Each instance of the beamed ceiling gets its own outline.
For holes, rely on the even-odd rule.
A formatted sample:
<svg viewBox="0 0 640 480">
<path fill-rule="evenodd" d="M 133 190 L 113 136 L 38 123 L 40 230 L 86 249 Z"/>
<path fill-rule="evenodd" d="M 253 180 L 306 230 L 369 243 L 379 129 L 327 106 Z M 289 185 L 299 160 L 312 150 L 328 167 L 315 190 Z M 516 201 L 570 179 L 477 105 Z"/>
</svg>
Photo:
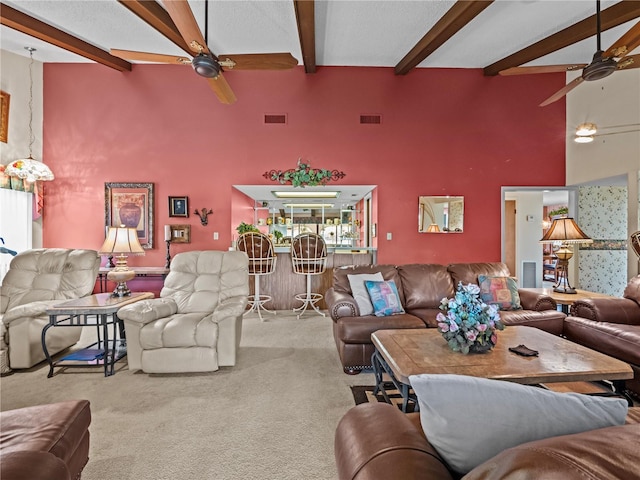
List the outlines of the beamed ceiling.
<svg viewBox="0 0 640 480">
<path fill-rule="evenodd" d="M 290 52 L 309 75 L 324 66 L 363 66 L 392 67 L 396 75 L 410 74 L 413 68 L 483 68 L 485 75 L 495 75 L 511 66 L 589 63 L 596 49 L 596 0 L 405 1 L 401 0 L 370 1 L 366 0 L 257 0 L 209 0 L 207 42 L 212 52 L 228 54 Z M 0 2 L 0 44 L 2 49 L 28 57 L 25 46 L 36 47 L 35 59 L 44 62 L 96 62 L 117 70 L 130 70 L 133 63 L 110 55 L 110 48 L 176 55 L 191 53 L 161 2 L 153 0 L 27 0 Z M 636 24 L 640 15 L 640 0 L 602 1 L 602 46 L 604 51 Z M 189 0 L 190 5 L 201 31 L 205 31 L 205 1 Z"/>
</svg>

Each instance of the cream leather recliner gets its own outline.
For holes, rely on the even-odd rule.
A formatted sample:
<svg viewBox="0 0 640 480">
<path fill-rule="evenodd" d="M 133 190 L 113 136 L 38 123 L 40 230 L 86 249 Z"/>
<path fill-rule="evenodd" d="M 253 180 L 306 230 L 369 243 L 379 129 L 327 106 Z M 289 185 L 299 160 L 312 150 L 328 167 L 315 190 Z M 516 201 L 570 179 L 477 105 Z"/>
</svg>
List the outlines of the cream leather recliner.
<svg viewBox="0 0 640 480">
<path fill-rule="evenodd" d="M 27 250 L 14 257 L 0 287 L 0 373 L 7 373 L 13 369 L 29 368 L 45 359 L 41 341 L 42 328 L 50 322 L 45 310 L 51 306 L 92 294 L 100 266 L 100 258 L 96 250 L 48 248 Z M 51 328 L 45 338 L 48 350 L 52 355 L 75 344 L 80 338 L 82 327 Z"/>
<path fill-rule="evenodd" d="M 171 373 L 216 371 L 221 366 L 234 366 L 241 336 L 242 316 L 247 304 L 249 292 L 248 273 L 248 256 L 242 251 L 192 251 L 178 254 L 173 258 L 159 298 L 140 301 L 119 309 L 118 316 L 124 321 L 127 340 L 127 357 L 130 370 L 141 370 L 147 373 Z"/>
</svg>

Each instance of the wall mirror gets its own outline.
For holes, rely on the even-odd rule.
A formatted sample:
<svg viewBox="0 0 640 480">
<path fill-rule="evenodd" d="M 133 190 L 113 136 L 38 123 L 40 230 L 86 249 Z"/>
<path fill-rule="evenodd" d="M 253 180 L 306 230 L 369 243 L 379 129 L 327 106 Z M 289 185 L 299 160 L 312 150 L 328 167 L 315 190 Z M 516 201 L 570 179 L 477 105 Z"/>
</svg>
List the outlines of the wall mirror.
<svg viewBox="0 0 640 480">
<path fill-rule="evenodd" d="M 418 228 L 420 233 L 459 233 L 463 232 L 464 203 L 464 197 L 460 196 L 419 196 L 419 224 Z"/>
</svg>

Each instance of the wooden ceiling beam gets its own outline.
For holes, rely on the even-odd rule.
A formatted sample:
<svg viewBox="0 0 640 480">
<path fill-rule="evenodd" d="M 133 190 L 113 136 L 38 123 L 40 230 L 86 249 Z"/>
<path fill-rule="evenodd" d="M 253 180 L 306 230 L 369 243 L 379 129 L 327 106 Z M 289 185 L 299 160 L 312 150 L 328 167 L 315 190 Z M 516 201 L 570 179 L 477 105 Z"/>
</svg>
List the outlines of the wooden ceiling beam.
<svg viewBox="0 0 640 480">
<path fill-rule="evenodd" d="M 299 37 L 305 70 L 306 73 L 316 73 L 316 57 L 315 34 L 315 0 L 293 0 Z"/>
<path fill-rule="evenodd" d="M 513 67 L 519 66 L 583 40 L 597 35 L 596 20 L 595 14 L 539 41 L 484 68 L 484 75 L 489 76 L 497 75 L 501 71 Z M 606 9 L 601 12 L 601 30 L 605 31 L 637 18 L 640 17 L 640 2 L 633 0 L 624 0 Z M 584 63 L 591 59 L 579 59 Z M 596 48 L 594 41 L 594 53 Z"/>
<path fill-rule="evenodd" d="M 395 75 L 404 75 L 419 64 L 465 26 L 494 1 L 492 0 L 480 0 L 476 1 L 458 0 L 447 12 L 404 57 L 395 67 Z"/>
<path fill-rule="evenodd" d="M 175 24 L 169 15 L 166 9 L 161 6 L 156 0 L 118 0 L 118 2 L 124 6 L 176 45 L 191 55 L 193 55 L 193 53 L 183 38 Z"/>
<path fill-rule="evenodd" d="M 3 25 L 81 56 L 111 68 L 121 71 L 131 71 L 131 63 L 114 56 L 97 47 L 67 33 L 6 5 L 0 2 L 0 23 Z"/>
</svg>

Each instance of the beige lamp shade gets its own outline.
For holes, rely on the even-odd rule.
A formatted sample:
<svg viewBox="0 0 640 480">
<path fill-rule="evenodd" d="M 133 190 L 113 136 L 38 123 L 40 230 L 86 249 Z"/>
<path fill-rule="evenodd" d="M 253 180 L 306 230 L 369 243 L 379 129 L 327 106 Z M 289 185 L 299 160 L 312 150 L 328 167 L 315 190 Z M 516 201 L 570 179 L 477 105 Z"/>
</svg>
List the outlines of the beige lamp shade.
<svg viewBox="0 0 640 480">
<path fill-rule="evenodd" d="M 139 242 L 137 232 L 135 228 L 128 228 L 122 226 L 118 227 L 109 227 L 105 240 L 99 252 L 102 255 L 116 255 L 116 265 L 114 269 L 108 272 L 107 279 L 118 284 L 112 295 L 122 297 L 130 294 L 131 292 L 125 283 L 135 277 L 135 272 L 127 267 L 127 255 L 144 255 L 145 253 Z"/>
<path fill-rule="evenodd" d="M 131 228 L 122 227 L 109 227 L 105 240 L 99 252 L 102 255 L 143 255 L 146 253 L 139 242 L 136 229 Z"/>
<path fill-rule="evenodd" d="M 430 232 L 432 233 L 441 231 L 437 223 L 431 223 L 427 228 L 426 232 Z"/>
<path fill-rule="evenodd" d="M 564 243 L 591 243 L 594 241 L 589 237 L 587 236 L 575 222 L 573 218 L 568 217 L 566 218 L 555 219 L 540 241 L 542 243 L 552 243 L 558 241 Z"/>
<path fill-rule="evenodd" d="M 554 290 L 560 293 L 575 294 L 576 290 L 570 285 L 568 274 L 568 270 L 569 260 L 574 256 L 569 244 L 577 243 L 591 243 L 594 241 L 585 234 L 571 217 L 555 219 L 540 241 L 542 243 L 546 243 L 561 242 L 561 247 L 554 253 L 558 260 L 558 267 L 560 271 Z"/>
</svg>

